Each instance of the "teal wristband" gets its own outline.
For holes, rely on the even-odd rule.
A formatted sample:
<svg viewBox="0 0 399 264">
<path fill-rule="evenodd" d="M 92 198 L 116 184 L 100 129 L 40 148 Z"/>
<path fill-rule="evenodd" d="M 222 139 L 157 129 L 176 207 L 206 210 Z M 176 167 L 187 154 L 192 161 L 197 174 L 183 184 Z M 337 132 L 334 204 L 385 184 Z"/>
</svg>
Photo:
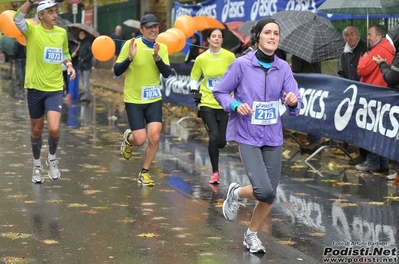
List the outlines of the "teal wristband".
<svg viewBox="0 0 399 264">
<path fill-rule="evenodd" d="M 238 106 L 242 104 L 243 103 L 237 100 L 233 100 L 231 104 L 230 105 L 230 109 L 235 112 L 236 112 Z"/>
</svg>

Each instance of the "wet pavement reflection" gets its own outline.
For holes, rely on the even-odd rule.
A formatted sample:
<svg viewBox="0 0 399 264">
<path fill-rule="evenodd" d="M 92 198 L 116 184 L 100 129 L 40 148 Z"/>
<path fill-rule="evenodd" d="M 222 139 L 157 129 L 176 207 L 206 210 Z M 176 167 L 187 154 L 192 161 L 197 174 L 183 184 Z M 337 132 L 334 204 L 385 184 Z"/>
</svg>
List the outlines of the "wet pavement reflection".
<svg viewBox="0 0 399 264">
<path fill-rule="evenodd" d="M 221 183 L 217 186 L 208 184 L 211 167 L 207 152 L 207 137 L 201 123 L 185 108 L 164 104 L 164 127 L 159 152 L 151 172 L 156 182 L 155 188 L 144 188 L 137 184 L 137 174 L 141 167 L 144 148 L 134 148 L 132 160 L 126 161 L 120 156 L 119 149 L 123 131 L 128 127 L 121 94 L 96 89 L 90 104 L 68 99 L 64 101 L 61 142 L 57 153 L 62 175 L 58 181 L 47 180 L 41 185 L 31 184 L 31 154 L 29 138 L 29 117 L 25 101 L 14 97 L 10 92 L 11 82 L 2 79 L 0 103 L 1 114 L 0 119 L 0 162 L 3 174 L 3 182 L 0 192 L 0 260 L 7 263 L 323 263 L 324 247 L 344 248 L 343 243 L 379 243 L 386 248 L 396 247 L 398 238 L 399 213 L 397 185 L 386 182 L 383 176 L 357 172 L 347 162 L 348 158 L 332 149 L 327 149 L 306 163 L 307 154 L 302 154 L 297 143 L 289 137 L 285 140 L 283 158 L 283 173 L 270 219 L 263 226 L 259 236 L 266 246 L 267 253 L 263 255 L 251 255 L 241 246 L 243 235 L 250 220 L 254 202 L 243 200 L 236 222 L 227 222 L 220 211 L 229 183 L 236 181 L 243 185 L 248 183 L 235 144 L 230 144 L 220 152 Z M 47 154 L 48 148 L 43 140 L 42 158 Z M 374 260 L 357 263 L 379 263 Z"/>
</svg>

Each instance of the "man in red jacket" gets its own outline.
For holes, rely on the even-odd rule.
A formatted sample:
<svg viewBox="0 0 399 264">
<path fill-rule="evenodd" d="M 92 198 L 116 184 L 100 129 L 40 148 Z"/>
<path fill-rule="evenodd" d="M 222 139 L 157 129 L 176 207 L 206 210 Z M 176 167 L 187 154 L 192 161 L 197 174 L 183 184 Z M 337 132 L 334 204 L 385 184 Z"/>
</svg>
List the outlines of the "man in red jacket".
<svg viewBox="0 0 399 264">
<path fill-rule="evenodd" d="M 388 87 L 377 64 L 372 59 L 379 56 L 387 61 L 388 64 L 391 64 L 395 56 L 395 52 L 389 41 L 385 38 L 386 32 L 385 28 L 381 25 L 373 25 L 368 29 L 367 37 L 369 52 L 365 53 L 359 60 L 357 69 L 360 77 L 360 81 L 366 83 L 379 86 Z M 367 155 L 366 160 L 363 164 L 359 164 L 355 166 L 356 170 L 375 173 L 389 173 L 389 160 L 377 154 L 369 152 Z"/>
<path fill-rule="evenodd" d="M 367 39 L 368 43 L 369 51 L 364 54 L 359 60 L 357 69 L 360 77 L 360 82 L 386 87 L 387 87 L 387 83 L 384 80 L 377 64 L 373 62 L 373 57 L 379 55 L 386 60 L 390 65 L 395 55 L 395 51 L 393 50 L 392 46 L 386 38 L 385 39 L 386 32 L 385 28 L 381 25 L 374 25 L 369 28 L 367 35 Z"/>
</svg>

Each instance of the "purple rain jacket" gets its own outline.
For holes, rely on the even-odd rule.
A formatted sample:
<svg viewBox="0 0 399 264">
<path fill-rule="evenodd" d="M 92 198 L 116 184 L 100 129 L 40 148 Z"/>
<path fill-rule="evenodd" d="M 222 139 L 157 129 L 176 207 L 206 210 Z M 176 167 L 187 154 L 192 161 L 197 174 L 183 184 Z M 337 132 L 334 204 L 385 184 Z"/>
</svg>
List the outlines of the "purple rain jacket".
<svg viewBox="0 0 399 264">
<path fill-rule="evenodd" d="M 297 83 L 293 76 L 292 70 L 287 62 L 275 56 L 271 67 L 267 73 L 259 64 L 255 55 L 256 50 L 236 59 L 230 66 L 222 78 L 213 91 L 215 98 L 225 111 L 230 113 L 226 136 L 226 140 L 258 147 L 265 146 L 279 146 L 283 144 L 283 131 L 282 122 L 279 114 L 277 123 L 272 125 L 255 125 L 251 124 L 251 115 L 243 116 L 230 109 L 230 105 L 235 99 L 252 107 L 253 101 L 278 101 L 280 98 L 283 103 L 284 101 L 283 93 L 293 92 L 298 99 L 298 104 L 296 109 L 291 109 L 286 105 L 288 115 L 298 116 L 302 102 Z M 280 106 L 280 111 L 285 108 Z M 234 98 L 230 95 L 234 92 Z"/>
</svg>

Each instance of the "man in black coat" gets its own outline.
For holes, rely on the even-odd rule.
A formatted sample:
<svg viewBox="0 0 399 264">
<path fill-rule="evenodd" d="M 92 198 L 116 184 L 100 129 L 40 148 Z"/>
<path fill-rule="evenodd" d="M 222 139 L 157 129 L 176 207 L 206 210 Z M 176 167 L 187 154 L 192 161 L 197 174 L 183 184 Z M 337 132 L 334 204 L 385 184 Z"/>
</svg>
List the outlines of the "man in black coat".
<svg viewBox="0 0 399 264">
<path fill-rule="evenodd" d="M 339 65 L 338 76 L 348 79 L 359 81 L 360 77 L 357 72 L 357 67 L 359 59 L 363 54 L 367 52 L 367 43 L 361 39 L 358 31 L 354 26 L 349 26 L 344 29 L 342 33 L 344 38 L 346 42 L 343 53 L 342 53 L 340 58 Z"/>
<path fill-rule="evenodd" d="M 90 77 L 92 65 L 92 54 L 91 47 L 92 43 L 91 42 L 87 37 L 87 33 L 83 30 L 82 29 L 79 33 L 80 46 L 77 52 L 78 58 L 78 68 L 80 76 L 81 76 L 84 89 L 84 93 L 81 98 L 81 102 L 90 102 Z"/>
<path fill-rule="evenodd" d="M 344 29 L 342 33 L 346 43 L 344 50 L 340 58 L 339 65 L 338 76 L 351 80 L 360 81 L 360 76 L 358 75 L 357 68 L 359 59 L 363 54 L 367 52 L 367 43 L 360 38 L 360 35 L 356 27 L 349 26 Z M 356 158 L 350 159 L 348 163 L 351 165 L 359 164 L 365 161 L 368 151 L 359 147 L 359 154 Z"/>
</svg>

